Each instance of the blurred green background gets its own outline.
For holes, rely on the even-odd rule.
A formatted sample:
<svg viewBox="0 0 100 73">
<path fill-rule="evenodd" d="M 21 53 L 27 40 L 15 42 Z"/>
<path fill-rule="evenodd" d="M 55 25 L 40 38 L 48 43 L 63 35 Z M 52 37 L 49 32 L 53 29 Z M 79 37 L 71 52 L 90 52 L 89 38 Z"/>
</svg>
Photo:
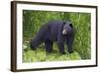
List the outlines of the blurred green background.
<svg viewBox="0 0 100 73">
<path fill-rule="evenodd" d="M 86 13 L 70 12 L 62 12 L 46 11 L 39 11 L 27 10 L 23 10 L 23 62 L 34 62 L 51 61 L 63 61 L 76 60 L 87 59 L 91 59 L 91 15 L 90 13 Z M 56 43 L 54 43 L 53 48 L 53 52 L 50 54 L 46 54 L 44 43 L 38 46 L 36 51 L 35 49 L 35 51 L 31 50 L 30 45 L 30 43 L 29 45 L 31 39 L 33 39 L 36 34 L 39 30 L 41 26 L 45 24 L 45 23 L 49 21 L 50 20 L 67 20 L 71 21 L 76 29 L 76 33 L 75 38 L 73 45 L 74 52 L 71 54 L 70 55 L 67 51 L 67 46 L 65 46 L 66 53 L 65 55 L 61 55 L 59 52 L 59 48 L 58 48 Z"/>
</svg>

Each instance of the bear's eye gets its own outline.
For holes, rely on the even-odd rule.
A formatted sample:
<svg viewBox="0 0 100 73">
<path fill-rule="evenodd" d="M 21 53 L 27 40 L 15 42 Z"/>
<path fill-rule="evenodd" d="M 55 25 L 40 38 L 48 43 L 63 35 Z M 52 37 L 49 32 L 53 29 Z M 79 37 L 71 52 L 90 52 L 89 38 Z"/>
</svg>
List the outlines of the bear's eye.
<svg viewBox="0 0 100 73">
<path fill-rule="evenodd" d="M 68 24 L 71 25 L 69 26 L 73 28 L 73 25 L 72 24 Z"/>
</svg>

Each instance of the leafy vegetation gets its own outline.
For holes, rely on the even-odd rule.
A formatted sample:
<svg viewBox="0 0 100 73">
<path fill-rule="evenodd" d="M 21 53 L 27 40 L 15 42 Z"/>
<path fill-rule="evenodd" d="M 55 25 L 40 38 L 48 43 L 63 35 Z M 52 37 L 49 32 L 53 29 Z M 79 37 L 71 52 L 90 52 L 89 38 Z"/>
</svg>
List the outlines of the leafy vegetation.
<svg viewBox="0 0 100 73">
<path fill-rule="evenodd" d="M 29 62 L 46 61 L 58 61 L 73 60 L 90 59 L 91 57 L 91 24 L 90 26 L 91 22 L 91 17 L 90 13 L 84 13 L 68 12 L 59 12 L 43 11 L 37 11 L 27 10 L 23 10 L 23 62 Z M 64 47 L 66 47 L 65 50 L 66 50 L 67 54 L 65 55 L 61 55 L 59 52 L 59 48 L 58 48 L 56 43 L 54 43 L 53 50 L 53 52 L 49 54 L 48 55 L 45 51 L 45 48 L 44 43 L 39 46 L 36 51 L 31 50 L 29 45 L 30 45 L 29 43 L 31 39 L 33 39 L 37 32 L 39 31 L 40 27 L 50 20 L 56 20 L 54 19 L 59 20 L 57 19 L 64 20 L 70 20 L 72 22 L 76 29 L 76 33 L 75 38 L 73 45 L 74 53 L 70 54 L 67 51 L 67 46 Z"/>
</svg>

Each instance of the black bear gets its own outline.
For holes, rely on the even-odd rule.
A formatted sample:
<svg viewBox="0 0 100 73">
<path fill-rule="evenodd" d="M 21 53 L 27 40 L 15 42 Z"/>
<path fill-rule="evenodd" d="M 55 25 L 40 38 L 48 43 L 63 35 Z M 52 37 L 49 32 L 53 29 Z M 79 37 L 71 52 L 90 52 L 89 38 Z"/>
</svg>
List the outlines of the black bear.
<svg viewBox="0 0 100 73">
<path fill-rule="evenodd" d="M 64 41 L 66 43 L 68 48 L 68 52 L 71 53 L 73 52 L 72 47 L 73 42 L 74 38 L 75 32 L 74 28 L 71 22 L 67 21 L 57 20 L 52 20 L 54 21 L 50 21 L 42 26 L 37 34 L 33 40 L 31 40 L 30 46 L 34 51 L 38 45 L 44 42 L 45 44 L 46 51 L 49 53 L 52 52 L 53 41 L 54 43 L 56 41 L 60 50 L 60 53 L 65 54 L 64 47 Z"/>
</svg>

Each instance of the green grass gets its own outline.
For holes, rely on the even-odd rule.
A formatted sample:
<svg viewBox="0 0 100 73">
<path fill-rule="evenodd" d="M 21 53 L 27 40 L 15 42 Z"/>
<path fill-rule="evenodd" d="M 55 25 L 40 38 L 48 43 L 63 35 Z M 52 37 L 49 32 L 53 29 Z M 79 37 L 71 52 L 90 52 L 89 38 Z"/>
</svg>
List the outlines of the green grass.
<svg viewBox="0 0 100 73">
<path fill-rule="evenodd" d="M 50 61 L 63 61 L 76 60 L 81 60 L 81 58 L 79 54 L 77 54 L 79 53 L 75 51 L 71 54 L 67 53 L 64 55 L 63 55 L 56 51 L 54 51 L 51 53 L 47 54 L 44 48 L 36 48 L 38 49 L 34 51 L 32 50 L 28 50 L 26 51 L 22 50 L 24 51 L 23 54 L 24 52 L 23 57 L 23 62 L 29 62 L 27 63 L 32 62 L 37 62 Z"/>
</svg>

